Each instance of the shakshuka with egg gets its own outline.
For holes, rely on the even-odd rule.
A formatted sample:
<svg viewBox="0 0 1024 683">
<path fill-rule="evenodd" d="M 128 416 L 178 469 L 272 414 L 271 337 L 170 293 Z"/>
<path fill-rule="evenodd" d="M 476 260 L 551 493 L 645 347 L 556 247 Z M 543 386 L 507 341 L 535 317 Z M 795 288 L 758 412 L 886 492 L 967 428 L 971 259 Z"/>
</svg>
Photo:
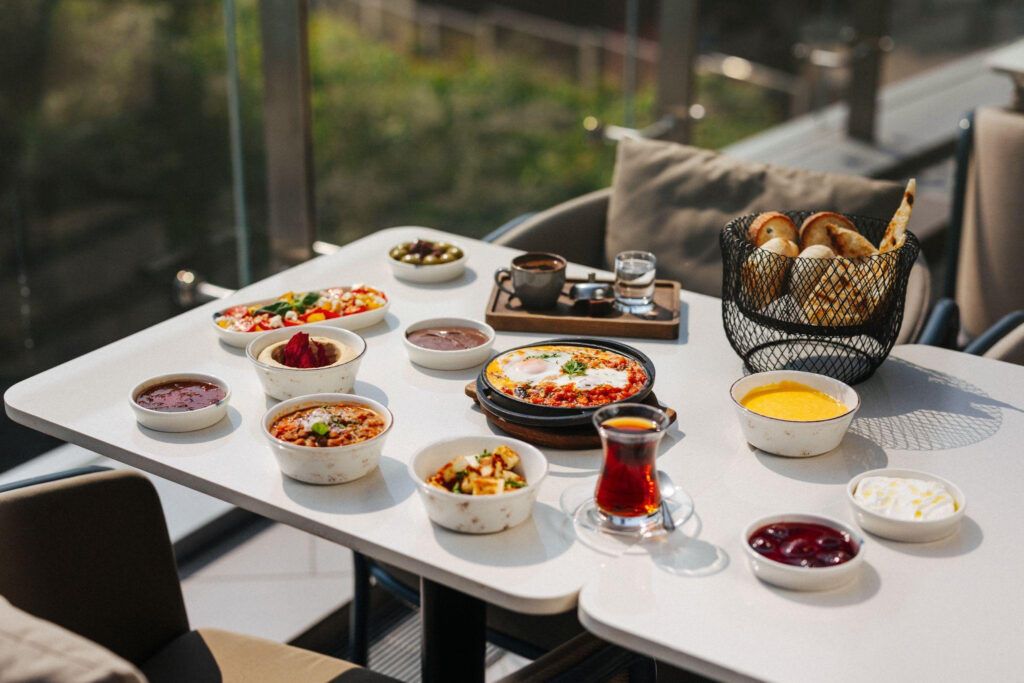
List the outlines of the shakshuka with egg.
<svg viewBox="0 0 1024 683">
<path fill-rule="evenodd" d="M 486 378 L 494 388 L 512 397 L 530 403 L 555 407 L 583 407 L 598 406 L 626 399 L 640 391 L 648 380 L 647 373 L 637 361 L 609 350 L 579 346 L 548 345 L 517 349 L 498 356 L 486 367 Z"/>
</svg>

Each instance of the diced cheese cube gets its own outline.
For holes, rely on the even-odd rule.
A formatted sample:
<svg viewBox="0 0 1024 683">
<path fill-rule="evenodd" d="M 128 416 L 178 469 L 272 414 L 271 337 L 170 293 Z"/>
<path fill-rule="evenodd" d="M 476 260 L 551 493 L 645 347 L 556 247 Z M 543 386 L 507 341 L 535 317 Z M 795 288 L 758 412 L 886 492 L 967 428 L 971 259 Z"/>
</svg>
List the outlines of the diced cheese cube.
<svg viewBox="0 0 1024 683">
<path fill-rule="evenodd" d="M 505 483 L 503 479 L 487 477 L 475 477 L 473 481 L 473 495 L 491 495 L 503 493 Z"/>
</svg>

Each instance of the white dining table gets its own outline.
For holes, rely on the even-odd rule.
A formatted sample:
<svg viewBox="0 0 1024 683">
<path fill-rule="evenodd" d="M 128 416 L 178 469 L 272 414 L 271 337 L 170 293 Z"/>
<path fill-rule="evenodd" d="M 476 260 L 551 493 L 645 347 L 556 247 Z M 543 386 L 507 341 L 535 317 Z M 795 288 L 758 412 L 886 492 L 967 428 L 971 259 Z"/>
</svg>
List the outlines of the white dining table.
<svg viewBox="0 0 1024 683">
<path fill-rule="evenodd" d="M 560 497 L 597 476 L 601 452 L 543 449 L 551 464 L 530 520 L 512 529 L 487 536 L 451 532 L 429 522 L 406 466 L 414 452 L 432 441 L 463 434 L 500 434 L 463 392 L 480 368 L 443 373 L 410 364 L 403 346 L 403 329 L 415 321 L 440 315 L 483 319 L 494 271 L 520 252 L 425 228 L 385 229 L 324 255 L 23 381 L 3 396 L 9 417 L 20 423 L 416 573 L 434 587 L 523 613 L 554 614 L 577 607 L 584 626 L 611 642 L 719 678 L 852 680 L 870 672 L 934 671 L 931 658 L 954 652 L 978 671 L 1009 671 L 1010 649 L 1022 633 L 1010 615 L 1024 612 L 1024 599 L 1011 581 L 1024 556 L 1015 538 L 1021 516 L 1015 504 L 1024 473 L 1017 454 L 1024 431 L 1024 369 L 928 347 L 898 347 L 872 378 L 857 387 L 865 400 L 841 448 L 813 459 L 784 459 L 758 452 L 744 443 L 732 411 L 727 387 L 743 373 L 743 364 L 725 340 L 719 299 L 682 291 L 680 335 L 676 340 L 625 339 L 652 359 L 657 369 L 656 394 L 679 414 L 660 446 L 658 464 L 695 501 L 696 513 L 680 530 L 659 540 L 612 548 L 584 541 L 561 508 Z M 385 403 L 396 417 L 377 470 L 362 479 L 338 486 L 305 485 L 281 475 L 259 422 L 275 401 L 265 396 L 244 351 L 219 343 L 210 316 L 232 305 L 295 291 L 359 282 L 385 290 L 392 304 L 383 323 L 358 331 L 368 342 L 354 392 Z M 959 483 L 969 499 L 967 516 L 958 535 L 946 541 L 918 546 L 869 539 L 865 571 L 850 587 L 818 594 L 776 590 L 758 581 L 746 568 L 738 533 L 753 518 L 776 511 L 819 512 L 850 520 L 841 487 L 854 474 L 887 464 L 919 467 Z M 154 432 L 135 423 L 129 404 L 129 390 L 146 377 L 181 371 L 205 372 L 225 379 L 232 389 L 227 418 L 204 431 L 177 434 Z M 462 245 L 469 256 L 466 274 L 452 282 L 429 285 L 407 283 L 392 276 L 386 252 L 392 245 L 417 238 L 444 239 Z M 494 350 L 562 335 L 498 332 Z M 591 269 L 569 264 L 569 276 L 585 276 Z M 445 614 L 449 627 L 458 634 L 459 619 Z"/>
</svg>

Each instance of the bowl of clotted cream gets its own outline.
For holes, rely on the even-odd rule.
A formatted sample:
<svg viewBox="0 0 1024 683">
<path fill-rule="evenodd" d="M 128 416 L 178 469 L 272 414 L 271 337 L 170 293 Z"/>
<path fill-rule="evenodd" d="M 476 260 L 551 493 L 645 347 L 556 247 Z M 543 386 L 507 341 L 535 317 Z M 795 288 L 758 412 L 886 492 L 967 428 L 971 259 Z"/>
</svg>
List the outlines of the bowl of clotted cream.
<svg viewBox="0 0 1024 683">
<path fill-rule="evenodd" d="M 859 525 L 868 532 L 897 541 L 912 542 L 926 542 L 941 539 L 956 531 L 965 513 L 966 500 L 962 491 L 954 483 L 935 475 L 913 470 L 887 468 L 864 472 L 851 479 L 847 486 L 847 497 Z"/>
<path fill-rule="evenodd" d="M 855 390 L 843 382 L 824 375 L 794 370 L 778 370 L 747 375 L 733 383 L 730 393 L 743 434 L 748 443 L 767 453 L 790 457 L 808 457 L 831 451 L 840 444 L 860 405 L 860 398 Z"/>
</svg>

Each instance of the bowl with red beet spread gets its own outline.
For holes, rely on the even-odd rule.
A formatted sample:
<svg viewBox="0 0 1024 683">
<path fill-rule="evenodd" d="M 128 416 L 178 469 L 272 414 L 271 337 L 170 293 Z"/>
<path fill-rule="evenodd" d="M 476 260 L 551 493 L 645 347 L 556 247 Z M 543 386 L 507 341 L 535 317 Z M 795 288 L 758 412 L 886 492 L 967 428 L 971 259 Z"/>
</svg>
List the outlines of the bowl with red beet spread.
<svg viewBox="0 0 1024 683">
<path fill-rule="evenodd" d="M 465 318 L 435 318 L 419 321 L 406 328 L 403 341 L 410 359 L 414 364 L 437 370 L 454 370 L 470 368 L 481 364 L 489 359 L 495 336 L 493 328 L 485 323 Z"/>
<path fill-rule="evenodd" d="M 182 432 L 198 430 L 212 425 L 224 418 L 230 395 L 230 389 L 225 381 L 215 376 L 201 373 L 172 373 L 154 377 L 139 383 L 131 391 L 129 399 L 137 420 L 141 425 L 157 431 L 170 432 Z"/>
<path fill-rule="evenodd" d="M 810 514 L 778 514 L 758 519 L 746 527 L 742 539 L 751 569 L 758 578 L 773 585 L 796 590 L 825 590 L 845 584 L 856 576 L 864 560 L 864 539 L 852 526 L 828 517 Z"/>
<path fill-rule="evenodd" d="M 267 395 L 280 400 L 316 393 L 351 393 L 359 367 L 366 350 L 366 344 L 360 335 L 344 329 L 321 325 L 307 325 L 291 327 L 264 333 L 251 341 L 246 349 L 246 353 Z"/>
</svg>

